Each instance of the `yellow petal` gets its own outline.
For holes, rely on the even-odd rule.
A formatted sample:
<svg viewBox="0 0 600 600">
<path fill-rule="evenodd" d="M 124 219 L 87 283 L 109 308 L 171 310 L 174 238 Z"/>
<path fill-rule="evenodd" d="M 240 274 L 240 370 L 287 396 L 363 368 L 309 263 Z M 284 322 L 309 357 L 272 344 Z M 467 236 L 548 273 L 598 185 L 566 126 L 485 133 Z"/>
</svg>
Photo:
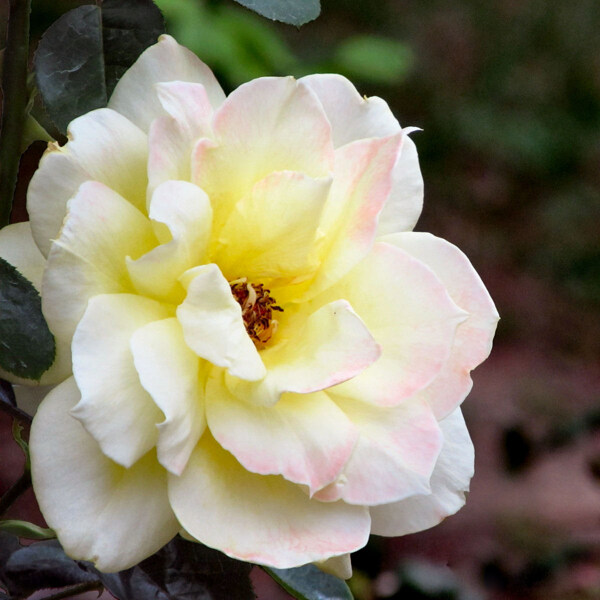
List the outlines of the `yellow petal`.
<svg viewBox="0 0 600 600">
<path fill-rule="evenodd" d="M 318 229 L 323 208 L 327 200 L 331 184 L 331 178 L 314 179 L 300 173 L 285 171 L 272 174 L 255 184 L 250 193 L 236 204 L 218 235 L 218 243 L 212 258 L 218 264 L 229 280 L 245 277 L 251 282 L 261 282 L 272 279 L 282 279 L 290 281 L 300 281 L 311 276 L 318 266 Z"/>
</svg>

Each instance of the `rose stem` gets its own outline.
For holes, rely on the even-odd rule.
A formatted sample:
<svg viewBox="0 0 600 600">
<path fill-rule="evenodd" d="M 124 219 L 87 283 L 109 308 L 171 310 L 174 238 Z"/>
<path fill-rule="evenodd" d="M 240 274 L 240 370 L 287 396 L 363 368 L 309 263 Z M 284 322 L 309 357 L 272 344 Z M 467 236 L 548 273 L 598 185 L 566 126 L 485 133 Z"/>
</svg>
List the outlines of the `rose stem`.
<svg viewBox="0 0 600 600">
<path fill-rule="evenodd" d="M 26 117 L 25 112 L 28 99 L 27 86 L 27 70 L 29 47 L 29 18 L 32 0 L 10 0 L 10 11 L 7 40 L 2 71 L 2 80 L 3 102 L 0 142 L 0 228 L 9 223 L 20 158 L 21 141 Z"/>
</svg>

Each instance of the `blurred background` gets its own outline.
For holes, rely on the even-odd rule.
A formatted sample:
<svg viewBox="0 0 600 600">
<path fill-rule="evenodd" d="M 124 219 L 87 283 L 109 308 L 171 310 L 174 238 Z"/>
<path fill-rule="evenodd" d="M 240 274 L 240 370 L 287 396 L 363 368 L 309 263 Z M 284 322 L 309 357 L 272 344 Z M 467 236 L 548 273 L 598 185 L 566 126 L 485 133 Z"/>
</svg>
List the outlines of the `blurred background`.
<svg viewBox="0 0 600 600">
<path fill-rule="evenodd" d="M 338 71 L 351 79 L 362 94 L 383 96 L 402 124 L 423 128 L 412 136 L 418 146 L 425 183 L 425 209 L 416 229 L 429 231 L 458 245 L 470 258 L 496 302 L 501 318 L 492 355 L 474 374 L 474 388 L 463 407 L 476 449 L 476 473 L 465 509 L 430 531 L 390 540 L 377 538 L 354 557 L 355 575 L 351 584 L 357 600 L 396 599 L 515 599 L 582 600 L 600 598 L 600 3 L 596 0 L 380 0 L 376 2 L 322 0 L 322 16 L 300 29 L 268 21 L 228 0 L 156 0 L 167 18 L 167 30 L 208 63 L 228 90 L 256 76 Z M 61 13 L 83 2 L 60 0 L 33 0 L 32 36 L 39 36 Z M 257 569 L 254 577 L 261 600 L 290 598 Z M 12 471 L 3 467 L 1 487 L 9 485 Z"/>
</svg>

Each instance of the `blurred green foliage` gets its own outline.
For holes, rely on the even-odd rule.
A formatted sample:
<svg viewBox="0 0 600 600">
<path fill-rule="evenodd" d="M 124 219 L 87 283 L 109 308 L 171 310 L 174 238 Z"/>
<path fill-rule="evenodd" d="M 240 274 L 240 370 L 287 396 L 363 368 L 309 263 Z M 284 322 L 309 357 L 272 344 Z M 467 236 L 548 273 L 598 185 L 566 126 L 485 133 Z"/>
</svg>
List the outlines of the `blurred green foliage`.
<svg viewBox="0 0 600 600">
<path fill-rule="evenodd" d="M 395 40 L 383 37 L 363 35 L 356 35 L 345 40 L 337 47 L 334 57 L 334 62 L 344 74 L 353 79 L 366 80 L 373 83 L 385 85 L 400 82 L 409 71 L 413 63 L 413 56 L 409 47 Z"/>
<path fill-rule="evenodd" d="M 198 0 L 159 0 L 157 3 L 167 20 L 167 29 L 178 41 L 191 49 L 206 62 L 232 87 L 250 79 L 262 76 L 287 73 L 297 66 L 297 60 L 269 22 L 253 13 L 235 6 L 229 2 L 215 3 L 208 3 Z"/>
<path fill-rule="evenodd" d="M 179 41 L 191 49 L 221 75 L 221 79 L 231 88 L 256 77 L 291 74 L 297 76 L 318 72 L 339 72 L 355 80 L 384 84 L 399 83 L 409 71 L 412 63 L 412 55 L 409 48 L 403 43 L 390 37 L 357 34 L 341 40 L 338 45 L 313 58 L 302 58 L 290 48 L 284 37 L 286 26 L 277 26 L 251 12 L 242 10 L 229 2 L 206 2 L 202 0 L 155 0 L 167 19 L 168 31 Z"/>
</svg>

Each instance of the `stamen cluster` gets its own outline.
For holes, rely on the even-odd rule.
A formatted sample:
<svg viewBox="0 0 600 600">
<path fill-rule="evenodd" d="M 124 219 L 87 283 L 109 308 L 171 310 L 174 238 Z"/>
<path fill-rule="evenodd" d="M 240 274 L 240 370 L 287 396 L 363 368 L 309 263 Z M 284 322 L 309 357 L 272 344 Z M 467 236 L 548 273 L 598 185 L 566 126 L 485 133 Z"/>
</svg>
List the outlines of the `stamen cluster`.
<svg viewBox="0 0 600 600">
<path fill-rule="evenodd" d="M 248 283 L 245 277 L 230 282 L 232 294 L 241 307 L 243 319 L 248 334 L 258 349 L 262 349 L 275 333 L 279 322 L 272 315 L 272 311 L 278 311 L 283 312 L 283 308 L 277 305 L 275 299 L 270 296 L 270 290 L 264 287 L 263 283 L 257 284 Z"/>
</svg>

